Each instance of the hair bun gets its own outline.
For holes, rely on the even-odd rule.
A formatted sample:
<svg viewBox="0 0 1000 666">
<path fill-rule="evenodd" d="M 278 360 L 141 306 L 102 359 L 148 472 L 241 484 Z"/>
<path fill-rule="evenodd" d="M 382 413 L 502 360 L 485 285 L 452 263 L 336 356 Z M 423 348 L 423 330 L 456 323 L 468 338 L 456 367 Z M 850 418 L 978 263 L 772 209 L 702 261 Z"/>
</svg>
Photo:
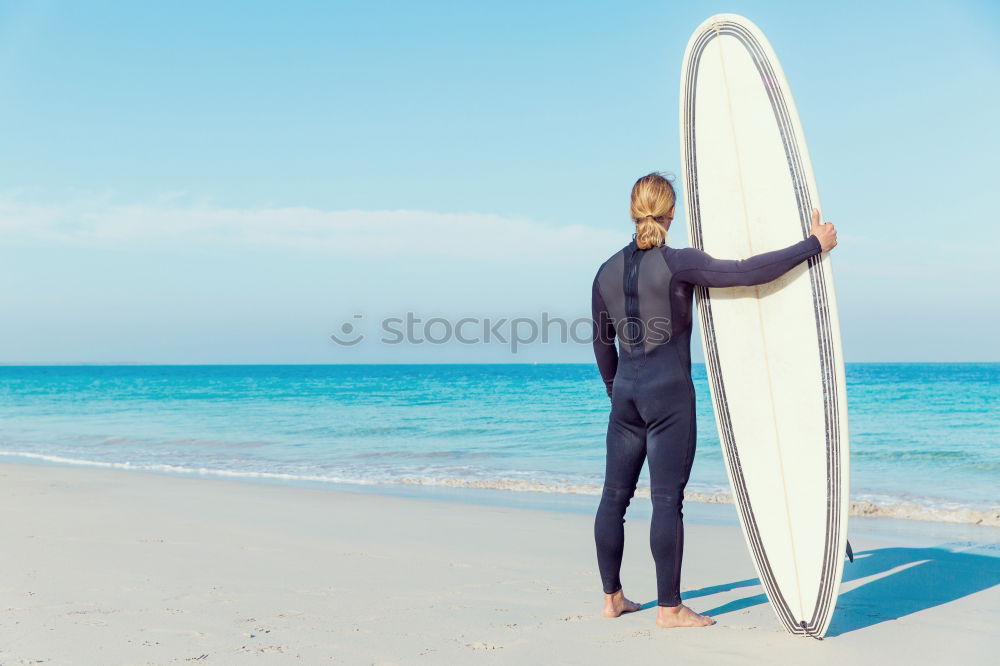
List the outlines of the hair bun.
<svg viewBox="0 0 1000 666">
<path fill-rule="evenodd" d="M 632 188 L 630 207 L 630 214 L 636 225 L 636 243 L 639 248 L 644 250 L 664 245 L 667 234 L 670 214 L 676 200 L 674 189 L 668 178 L 663 174 L 653 172 L 640 178 Z"/>
</svg>

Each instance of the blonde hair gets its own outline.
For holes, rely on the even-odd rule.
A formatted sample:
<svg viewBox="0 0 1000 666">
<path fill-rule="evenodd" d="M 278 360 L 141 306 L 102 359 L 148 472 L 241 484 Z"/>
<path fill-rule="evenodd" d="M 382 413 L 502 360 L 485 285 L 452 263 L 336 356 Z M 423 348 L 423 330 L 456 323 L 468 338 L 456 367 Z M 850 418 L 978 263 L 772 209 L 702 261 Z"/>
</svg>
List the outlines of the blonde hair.
<svg viewBox="0 0 1000 666">
<path fill-rule="evenodd" d="M 634 184 L 631 194 L 630 214 L 636 225 L 635 239 L 638 247 L 644 250 L 664 245 L 667 241 L 666 216 L 674 206 L 676 197 L 674 189 L 667 174 L 653 172 L 642 177 Z"/>
</svg>

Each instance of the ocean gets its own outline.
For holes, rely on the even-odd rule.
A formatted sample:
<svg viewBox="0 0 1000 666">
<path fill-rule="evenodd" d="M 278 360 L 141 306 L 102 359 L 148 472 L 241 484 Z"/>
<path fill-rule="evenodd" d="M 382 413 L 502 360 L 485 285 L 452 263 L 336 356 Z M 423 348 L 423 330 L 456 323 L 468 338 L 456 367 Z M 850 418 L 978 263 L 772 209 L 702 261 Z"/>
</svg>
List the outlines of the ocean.
<svg viewBox="0 0 1000 666">
<path fill-rule="evenodd" d="M 362 485 L 377 490 L 410 486 L 497 489 L 535 493 L 598 495 L 603 481 L 605 436 L 609 404 L 595 366 L 580 365 L 426 365 L 0 366 L 0 460 L 93 466 L 286 483 Z M 862 364 L 847 364 L 853 514 L 1000 525 L 1000 363 Z M 726 502 L 729 492 L 703 364 L 693 366 L 693 375 L 698 401 L 698 447 L 686 495 L 687 501 Z M 649 485 L 646 469 L 640 480 L 640 496 Z"/>
</svg>

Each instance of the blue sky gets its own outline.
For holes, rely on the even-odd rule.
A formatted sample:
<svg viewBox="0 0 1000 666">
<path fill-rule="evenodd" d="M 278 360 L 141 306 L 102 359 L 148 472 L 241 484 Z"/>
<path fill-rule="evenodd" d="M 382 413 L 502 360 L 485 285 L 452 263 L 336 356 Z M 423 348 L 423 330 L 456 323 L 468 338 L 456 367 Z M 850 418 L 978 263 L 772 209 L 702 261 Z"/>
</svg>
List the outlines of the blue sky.
<svg viewBox="0 0 1000 666">
<path fill-rule="evenodd" d="M 376 343 L 370 329 L 382 317 L 413 311 L 422 317 L 537 317 L 542 310 L 570 319 L 588 315 L 590 281 L 599 262 L 629 240 L 628 192 L 636 177 L 653 170 L 679 171 L 677 93 L 680 62 L 688 36 L 701 20 L 721 10 L 744 14 L 762 27 L 783 62 L 804 126 L 826 216 L 837 224 L 841 241 L 833 256 L 847 361 L 999 360 L 995 342 L 1000 313 L 997 223 L 993 219 L 1000 96 L 1000 10 L 992 3 L 566 2 L 447 3 L 291 2 L 37 2 L 0 1 L 0 290 L 2 362 L 532 362 L 592 360 L 587 345 L 530 344 L 514 356 L 505 345 L 387 345 Z M 326 336 L 359 313 L 368 338 L 353 348 L 334 346 Z M 683 214 L 670 232 L 674 243 L 684 245 Z"/>
</svg>

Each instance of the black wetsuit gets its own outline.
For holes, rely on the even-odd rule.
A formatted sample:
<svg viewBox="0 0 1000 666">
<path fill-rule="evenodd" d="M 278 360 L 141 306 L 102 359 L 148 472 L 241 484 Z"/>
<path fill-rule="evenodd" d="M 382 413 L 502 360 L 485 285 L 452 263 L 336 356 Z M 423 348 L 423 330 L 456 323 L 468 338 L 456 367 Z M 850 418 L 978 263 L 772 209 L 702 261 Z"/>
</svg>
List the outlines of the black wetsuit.
<svg viewBox="0 0 1000 666">
<path fill-rule="evenodd" d="M 822 249 L 817 236 L 811 236 L 784 249 L 759 254 L 744 260 L 719 260 L 698 249 L 661 247 L 641 251 L 634 241 L 603 263 L 593 283 L 594 353 L 611 401 L 607 441 L 606 476 L 594 526 L 598 563 L 605 594 L 621 589 L 620 572 L 624 542 L 624 516 L 634 492 L 644 460 L 648 457 L 653 509 L 649 542 L 655 563 L 659 606 L 677 606 L 680 602 L 680 575 L 683 547 L 682 502 L 696 447 L 695 397 L 691 378 L 690 343 L 694 286 L 719 287 L 756 285 L 771 281 Z M 617 338 L 621 354 L 614 345 Z"/>
</svg>

